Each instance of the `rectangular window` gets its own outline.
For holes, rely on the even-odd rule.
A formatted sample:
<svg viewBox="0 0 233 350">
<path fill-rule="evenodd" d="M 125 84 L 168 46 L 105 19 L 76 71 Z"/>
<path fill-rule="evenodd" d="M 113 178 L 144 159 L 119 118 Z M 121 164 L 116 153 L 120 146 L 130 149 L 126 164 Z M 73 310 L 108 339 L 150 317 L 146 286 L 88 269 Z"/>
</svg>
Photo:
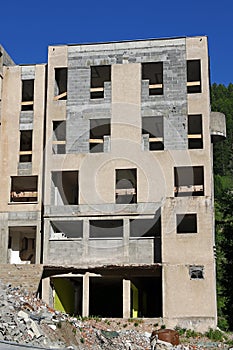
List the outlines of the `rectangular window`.
<svg viewBox="0 0 233 350">
<path fill-rule="evenodd" d="M 190 265 L 189 267 L 189 271 L 190 279 L 204 279 L 204 266 L 202 266 Z"/>
<path fill-rule="evenodd" d="M 181 234 L 192 233 L 197 233 L 197 215 L 195 214 L 177 214 L 176 217 L 177 233 Z"/>
<path fill-rule="evenodd" d="M 107 119 L 90 119 L 90 139 L 89 137 L 90 152 L 93 153 L 104 152 L 104 146 L 105 136 L 110 136 L 110 119 L 105 118 Z"/>
<path fill-rule="evenodd" d="M 23 131 L 20 131 L 20 147 L 19 158 L 19 162 L 31 162 L 32 160 L 32 130 L 27 130 Z"/>
<path fill-rule="evenodd" d="M 188 60 L 187 63 L 187 92 L 190 93 L 201 93 L 201 63 L 199 59 L 195 60 Z"/>
<path fill-rule="evenodd" d="M 203 196 L 204 194 L 204 171 L 203 166 L 184 166 L 180 167 L 175 167 L 174 170 L 175 196 Z"/>
<path fill-rule="evenodd" d="M 33 110 L 34 96 L 34 79 L 30 79 L 26 80 L 22 80 L 22 96 L 21 109 L 22 111 Z"/>
<path fill-rule="evenodd" d="M 66 150 L 66 121 L 53 121 L 53 143 L 52 141 L 53 149 L 53 153 L 56 154 L 65 154 Z"/>
<path fill-rule="evenodd" d="M 104 98 L 104 83 L 106 82 L 110 82 L 111 80 L 111 66 L 109 65 L 104 65 L 100 66 L 91 66 L 91 82 L 90 87 L 91 85 L 90 92 L 90 97 L 91 99 L 95 99 Z"/>
<path fill-rule="evenodd" d="M 11 178 L 11 202 L 34 202 L 38 200 L 38 177 L 36 176 L 14 176 L 12 177 Z"/>
<path fill-rule="evenodd" d="M 154 151 L 159 150 L 163 150 L 164 148 L 164 134 L 163 117 L 161 116 L 158 116 L 154 117 L 143 117 L 142 120 L 142 132 L 143 136 L 148 134 L 149 138 L 149 150 Z"/>
<path fill-rule="evenodd" d="M 123 221 L 121 220 L 90 220 L 90 238 L 122 238 L 123 236 Z"/>
<path fill-rule="evenodd" d="M 83 237 L 83 221 L 79 220 L 77 221 L 52 221 L 51 224 L 51 233 L 50 238 L 53 239 L 79 239 Z"/>
<path fill-rule="evenodd" d="M 52 205 L 78 205 L 78 171 L 53 171 L 52 174 Z"/>
<path fill-rule="evenodd" d="M 137 203 L 137 169 L 117 169 L 116 172 L 116 188 L 115 192 L 116 198 L 116 203 L 119 204 L 128 204 Z"/>
<path fill-rule="evenodd" d="M 202 125 L 202 115 L 188 115 L 188 145 L 189 149 L 202 149 L 203 147 Z"/>
<path fill-rule="evenodd" d="M 149 80 L 149 95 L 162 95 L 163 93 L 163 62 L 158 62 L 154 63 L 142 63 L 142 80 Z"/>
<path fill-rule="evenodd" d="M 9 228 L 8 251 L 8 263 L 13 264 L 34 264 L 36 259 L 36 226 L 13 226 Z"/>
<path fill-rule="evenodd" d="M 55 68 L 55 95 L 54 100 L 67 100 L 67 67 L 64 67 L 60 68 Z"/>
</svg>

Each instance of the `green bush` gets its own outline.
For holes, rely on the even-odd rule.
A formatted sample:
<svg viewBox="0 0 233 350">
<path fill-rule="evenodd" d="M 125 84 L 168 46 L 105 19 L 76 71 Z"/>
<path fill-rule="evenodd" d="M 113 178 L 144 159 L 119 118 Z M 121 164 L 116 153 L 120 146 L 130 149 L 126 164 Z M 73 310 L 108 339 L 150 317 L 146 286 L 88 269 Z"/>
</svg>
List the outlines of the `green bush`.
<svg viewBox="0 0 233 350">
<path fill-rule="evenodd" d="M 204 334 L 211 340 L 216 341 L 223 341 L 223 334 L 220 330 L 216 329 L 215 330 L 211 328 Z"/>
</svg>

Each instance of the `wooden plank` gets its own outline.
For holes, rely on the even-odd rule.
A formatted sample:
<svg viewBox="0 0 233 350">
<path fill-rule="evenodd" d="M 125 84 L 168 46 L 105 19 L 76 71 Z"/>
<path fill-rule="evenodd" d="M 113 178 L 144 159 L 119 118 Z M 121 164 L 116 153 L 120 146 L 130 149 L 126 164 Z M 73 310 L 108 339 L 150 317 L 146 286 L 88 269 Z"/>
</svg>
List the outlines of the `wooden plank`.
<svg viewBox="0 0 233 350">
<path fill-rule="evenodd" d="M 104 91 L 104 87 L 98 87 L 94 88 L 90 88 L 90 92 L 103 92 Z"/>
<path fill-rule="evenodd" d="M 202 135 L 200 134 L 188 134 L 188 139 L 202 139 Z"/>
<path fill-rule="evenodd" d="M 156 137 L 154 138 L 149 138 L 149 142 L 163 142 L 163 138 L 162 137 L 158 138 Z"/>
<path fill-rule="evenodd" d="M 34 101 L 22 101 L 21 104 L 23 106 L 29 105 L 33 105 Z"/>
<path fill-rule="evenodd" d="M 200 86 L 201 84 L 201 82 L 199 81 L 193 81 L 191 82 L 187 82 L 187 86 Z"/>
<path fill-rule="evenodd" d="M 20 192 L 11 192 L 11 197 L 14 198 L 19 198 L 23 197 L 21 198 L 26 197 L 24 198 L 29 197 L 37 197 L 37 192 L 33 191 L 22 191 Z"/>
<path fill-rule="evenodd" d="M 52 144 L 57 145 L 55 144 L 60 145 L 65 145 L 66 143 L 66 141 L 64 140 L 58 141 L 60 140 L 56 140 L 52 141 Z"/>
<path fill-rule="evenodd" d="M 32 151 L 21 151 L 20 150 L 19 155 L 31 155 L 32 153 Z"/>
<path fill-rule="evenodd" d="M 163 84 L 149 84 L 149 89 L 155 89 L 160 88 L 158 89 L 163 88 Z"/>
<path fill-rule="evenodd" d="M 67 96 L 67 92 L 65 92 L 59 95 L 55 96 L 54 97 L 55 102 L 56 101 L 66 96 Z"/>
<path fill-rule="evenodd" d="M 178 192 L 182 193 L 187 192 L 192 192 L 203 191 L 204 189 L 203 185 L 192 185 L 188 186 L 182 186 L 176 187 L 174 188 L 174 192 Z"/>
<path fill-rule="evenodd" d="M 89 139 L 89 143 L 104 143 L 104 140 L 102 139 Z"/>
<path fill-rule="evenodd" d="M 129 188 L 131 189 L 116 189 L 115 192 L 117 195 L 132 195 L 136 194 L 136 190 L 133 188 Z"/>
</svg>

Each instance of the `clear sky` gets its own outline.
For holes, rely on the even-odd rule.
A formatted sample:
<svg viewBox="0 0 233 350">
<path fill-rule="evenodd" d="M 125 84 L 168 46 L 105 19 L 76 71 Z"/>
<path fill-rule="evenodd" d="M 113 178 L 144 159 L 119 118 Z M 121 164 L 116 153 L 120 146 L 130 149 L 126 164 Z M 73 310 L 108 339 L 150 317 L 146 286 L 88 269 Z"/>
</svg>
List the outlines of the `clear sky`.
<svg viewBox="0 0 233 350">
<path fill-rule="evenodd" d="M 3 0 L 0 7 L 0 21 L 1 25 L 0 36 L 0 42 L 12 57 L 17 64 L 40 63 L 47 62 L 47 45 L 127 40 L 184 36 L 207 35 L 209 39 L 209 50 L 211 66 L 211 82 L 226 85 L 233 81 L 233 0 L 129 0 L 120 0 L 114 1 L 108 0 L 39 0 L 13 0 L 9 1 Z"/>
</svg>

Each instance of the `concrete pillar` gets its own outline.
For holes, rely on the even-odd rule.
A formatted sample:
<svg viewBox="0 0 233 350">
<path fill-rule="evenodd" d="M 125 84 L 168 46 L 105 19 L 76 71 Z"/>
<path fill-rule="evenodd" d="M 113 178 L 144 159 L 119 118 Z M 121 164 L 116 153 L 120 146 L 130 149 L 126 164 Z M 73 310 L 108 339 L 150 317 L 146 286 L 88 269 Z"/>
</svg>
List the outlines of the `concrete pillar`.
<svg viewBox="0 0 233 350">
<path fill-rule="evenodd" d="M 130 318 L 131 310 L 131 284 L 130 280 L 127 280 L 123 279 L 123 318 Z"/>
<path fill-rule="evenodd" d="M 124 262 L 127 263 L 129 262 L 129 246 L 130 228 L 130 223 L 129 219 L 123 219 L 123 240 L 124 258 Z"/>
<path fill-rule="evenodd" d="M 50 279 L 49 277 L 47 278 L 42 279 L 42 300 L 50 306 L 53 307 L 53 305 L 51 305 L 50 300 Z"/>
<path fill-rule="evenodd" d="M 41 224 L 39 224 L 41 223 L 37 224 L 36 231 L 36 241 L 35 254 L 36 260 L 35 258 L 35 263 L 38 264 L 40 263 L 41 253 Z"/>
<path fill-rule="evenodd" d="M 82 240 L 83 245 L 83 249 L 82 251 L 84 261 L 86 259 L 88 259 L 89 243 L 89 221 L 88 219 L 84 219 L 83 222 L 83 242 Z"/>
<path fill-rule="evenodd" d="M 82 317 L 88 317 L 89 315 L 89 279 L 90 275 L 88 271 L 83 277 L 83 292 L 82 309 Z"/>
</svg>

